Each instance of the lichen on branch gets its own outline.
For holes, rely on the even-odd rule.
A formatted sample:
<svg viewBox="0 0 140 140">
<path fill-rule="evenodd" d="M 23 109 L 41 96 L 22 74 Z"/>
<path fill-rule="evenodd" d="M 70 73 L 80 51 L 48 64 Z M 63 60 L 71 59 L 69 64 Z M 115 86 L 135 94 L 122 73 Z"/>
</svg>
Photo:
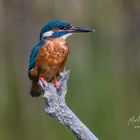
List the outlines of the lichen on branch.
<svg viewBox="0 0 140 140">
<path fill-rule="evenodd" d="M 58 90 L 55 88 L 53 83 L 49 83 L 46 81 L 44 86 L 39 80 L 39 84 L 42 90 L 42 94 L 44 99 L 45 99 L 45 112 L 50 116 L 54 118 L 62 124 L 67 127 L 71 130 L 78 140 L 98 140 L 98 139 L 80 120 L 74 113 L 70 110 L 65 101 L 65 96 L 67 92 L 67 84 L 69 77 L 70 70 L 67 71 L 63 71 L 65 72 L 59 74 L 58 80 L 59 86 L 60 84 L 60 89 Z"/>
</svg>

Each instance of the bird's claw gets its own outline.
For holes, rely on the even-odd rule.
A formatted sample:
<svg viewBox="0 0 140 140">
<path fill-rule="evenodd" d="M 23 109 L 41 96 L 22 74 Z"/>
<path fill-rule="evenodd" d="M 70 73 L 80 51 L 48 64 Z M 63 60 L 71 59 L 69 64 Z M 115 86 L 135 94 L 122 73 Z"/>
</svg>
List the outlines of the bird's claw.
<svg viewBox="0 0 140 140">
<path fill-rule="evenodd" d="M 57 91 L 58 90 L 60 89 L 60 86 L 57 80 L 54 81 L 54 85 Z"/>
<path fill-rule="evenodd" d="M 46 82 L 44 78 L 40 77 L 39 78 L 39 79 L 44 87 L 45 87 L 45 82 Z"/>
</svg>

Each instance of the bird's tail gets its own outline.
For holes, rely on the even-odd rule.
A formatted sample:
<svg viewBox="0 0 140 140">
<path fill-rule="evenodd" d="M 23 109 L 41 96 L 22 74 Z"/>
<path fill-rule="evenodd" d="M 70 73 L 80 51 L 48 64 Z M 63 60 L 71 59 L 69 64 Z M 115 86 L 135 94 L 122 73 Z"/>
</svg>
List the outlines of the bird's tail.
<svg viewBox="0 0 140 140">
<path fill-rule="evenodd" d="M 31 86 L 30 93 L 32 97 L 39 97 L 41 94 L 41 90 L 38 84 L 38 81 L 33 81 Z"/>
</svg>

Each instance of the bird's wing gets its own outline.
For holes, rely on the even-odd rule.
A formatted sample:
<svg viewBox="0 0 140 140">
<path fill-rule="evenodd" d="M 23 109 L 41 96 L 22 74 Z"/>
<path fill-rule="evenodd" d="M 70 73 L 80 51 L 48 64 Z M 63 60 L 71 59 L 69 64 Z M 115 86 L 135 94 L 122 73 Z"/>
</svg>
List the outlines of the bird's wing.
<svg viewBox="0 0 140 140">
<path fill-rule="evenodd" d="M 44 39 L 43 41 L 42 39 L 32 50 L 31 52 L 29 64 L 29 72 L 35 65 L 35 60 L 38 52 L 41 46 L 42 47 L 45 43 Z"/>
</svg>

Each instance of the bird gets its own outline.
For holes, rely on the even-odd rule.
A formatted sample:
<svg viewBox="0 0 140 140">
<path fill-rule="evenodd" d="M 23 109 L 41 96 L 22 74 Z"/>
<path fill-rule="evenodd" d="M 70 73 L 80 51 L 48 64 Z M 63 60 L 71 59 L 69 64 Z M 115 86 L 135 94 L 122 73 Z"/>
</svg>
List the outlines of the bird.
<svg viewBox="0 0 140 140">
<path fill-rule="evenodd" d="M 42 28 L 40 34 L 39 43 L 32 48 L 29 61 L 28 76 L 32 83 L 31 85 L 30 94 L 33 97 L 39 97 L 41 94 L 41 90 L 39 85 L 38 83 L 39 79 L 43 85 L 45 85 L 45 81 L 53 82 L 54 85 L 57 91 L 60 87 L 57 79 L 59 74 L 65 70 L 65 66 L 69 53 L 69 49 L 68 44 L 66 40 L 68 37 L 76 33 L 80 33 L 93 32 L 95 31 L 95 29 L 87 28 L 83 28 L 78 26 L 74 26 L 68 22 L 56 20 L 57 21 L 51 21 Z"/>
</svg>

